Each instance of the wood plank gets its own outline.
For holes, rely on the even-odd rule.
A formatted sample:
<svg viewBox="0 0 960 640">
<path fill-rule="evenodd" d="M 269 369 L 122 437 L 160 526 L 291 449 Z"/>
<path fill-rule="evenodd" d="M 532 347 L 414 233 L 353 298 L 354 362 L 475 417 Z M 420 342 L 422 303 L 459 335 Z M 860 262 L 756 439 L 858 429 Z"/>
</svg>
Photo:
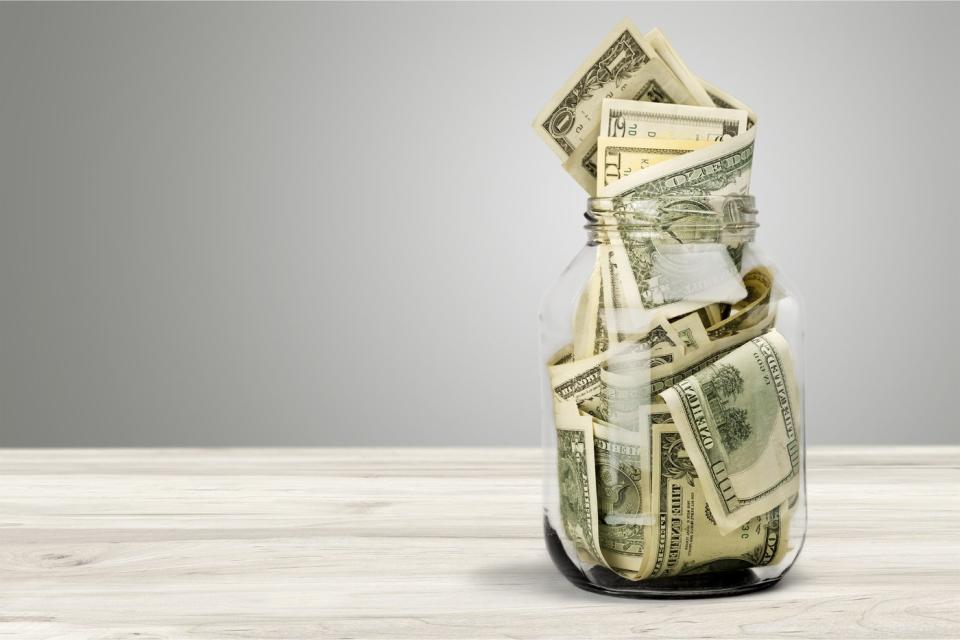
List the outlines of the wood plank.
<svg viewBox="0 0 960 640">
<path fill-rule="evenodd" d="M 0 638 L 590 638 L 656 637 L 960 638 L 960 464 L 960 448 L 945 448 L 813 449 L 808 457 L 809 533 L 798 562 L 778 588 L 734 598 L 669 602 L 615 599 L 582 592 L 566 582 L 547 559 L 540 532 L 542 453 L 531 449 L 398 449 L 0 450 Z"/>
</svg>

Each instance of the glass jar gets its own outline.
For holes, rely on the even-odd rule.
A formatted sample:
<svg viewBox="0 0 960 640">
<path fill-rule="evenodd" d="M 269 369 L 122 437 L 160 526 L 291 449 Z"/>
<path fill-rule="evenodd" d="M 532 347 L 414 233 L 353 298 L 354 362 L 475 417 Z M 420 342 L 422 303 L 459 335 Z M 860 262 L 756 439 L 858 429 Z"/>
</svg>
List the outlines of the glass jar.
<svg viewBox="0 0 960 640">
<path fill-rule="evenodd" d="M 580 588 L 621 596 L 686 597 L 747 592 L 775 584 L 794 561 L 802 545 L 806 526 L 803 427 L 802 305 L 796 293 L 770 259 L 754 246 L 757 213 L 753 196 L 666 196 L 644 200 L 592 199 L 588 201 L 588 242 L 543 299 L 540 318 L 544 369 L 542 425 L 545 472 L 545 532 L 548 551 L 561 572 Z"/>
</svg>

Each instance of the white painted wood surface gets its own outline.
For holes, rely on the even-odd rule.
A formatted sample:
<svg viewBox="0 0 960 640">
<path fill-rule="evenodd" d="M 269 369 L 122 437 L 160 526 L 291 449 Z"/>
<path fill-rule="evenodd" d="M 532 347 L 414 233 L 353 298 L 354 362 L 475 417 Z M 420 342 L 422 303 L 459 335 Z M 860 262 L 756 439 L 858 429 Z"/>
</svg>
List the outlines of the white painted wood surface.
<svg viewBox="0 0 960 640">
<path fill-rule="evenodd" d="M 548 560 L 541 537 L 540 452 L 532 449 L 376 449 L 0 450 L 0 638 L 185 639 L 408 638 L 781 638 L 960 638 L 960 447 L 928 448 L 814 449 L 808 455 L 810 514 L 808 539 L 796 565 L 777 588 L 734 598 L 678 601 L 623 600 L 582 592 L 566 582 Z"/>
</svg>

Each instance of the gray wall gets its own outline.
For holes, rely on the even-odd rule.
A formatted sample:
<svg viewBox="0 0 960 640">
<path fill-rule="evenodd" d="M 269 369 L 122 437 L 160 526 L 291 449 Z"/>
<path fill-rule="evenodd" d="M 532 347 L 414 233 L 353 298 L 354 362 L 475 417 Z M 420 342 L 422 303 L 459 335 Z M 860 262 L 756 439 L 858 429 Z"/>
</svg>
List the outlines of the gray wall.
<svg viewBox="0 0 960 640">
<path fill-rule="evenodd" d="M 761 118 L 753 183 L 761 209 L 760 241 L 804 292 L 808 306 L 808 430 L 810 443 L 956 443 L 957 272 L 958 79 L 960 5 L 952 4 L 494 4 L 483 5 L 325 4 L 0 5 L 0 445 L 538 444 L 539 378 L 536 315 L 539 298 L 582 244 L 582 193 L 528 126 L 533 116 L 607 30 L 626 14 L 644 28 L 662 26 L 694 70 L 750 103 Z"/>
</svg>

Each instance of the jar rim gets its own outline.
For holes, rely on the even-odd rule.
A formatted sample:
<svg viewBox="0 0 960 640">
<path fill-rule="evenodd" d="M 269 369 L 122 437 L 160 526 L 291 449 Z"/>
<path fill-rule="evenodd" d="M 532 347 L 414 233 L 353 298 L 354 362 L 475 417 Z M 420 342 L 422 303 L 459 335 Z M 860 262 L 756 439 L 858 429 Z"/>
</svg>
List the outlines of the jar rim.
<svg viewBox="0 0 960 640">
<path fill-rule="evenodd" d="M 645 198 L 626 198 L 621 196 L 605 197 L 591 197 L 587 199 L 588 211 L 604 212 L 642 210 L 685 203 L 697 204 L 701 206 L 733 204 L 745 211 L 756 213 L 756 198 L 751 194 L 704 195 L 694 194 L 665 194 L 660 196 Z"/>
</svg>

